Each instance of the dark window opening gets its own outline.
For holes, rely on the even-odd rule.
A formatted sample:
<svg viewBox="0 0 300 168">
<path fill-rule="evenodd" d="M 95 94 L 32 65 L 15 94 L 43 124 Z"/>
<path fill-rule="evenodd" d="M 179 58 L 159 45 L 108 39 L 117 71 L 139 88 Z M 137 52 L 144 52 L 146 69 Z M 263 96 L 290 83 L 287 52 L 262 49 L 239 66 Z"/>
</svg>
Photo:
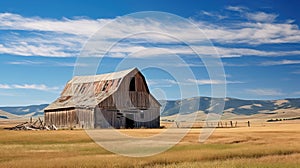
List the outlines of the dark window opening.
<svg viewBox="0 0 300 168">
<path fill-rule="evenodd" d="M 105 91 L 108 86 L 108 81 L 106 81 L 102 89 L 102 91 Z"/>
<path fill-rule="evenodd" d="M 135 84 L 135 77 L 133 77 L 130 82 L 129 92 L 130 91 L 136 91 Z"/>
<path fill-rule="evenodd" d="M 125 127 L 126 128 L 134 128 L 135 126 L 134 115 L 132 114 L 126 114 Z"/>
</svg>

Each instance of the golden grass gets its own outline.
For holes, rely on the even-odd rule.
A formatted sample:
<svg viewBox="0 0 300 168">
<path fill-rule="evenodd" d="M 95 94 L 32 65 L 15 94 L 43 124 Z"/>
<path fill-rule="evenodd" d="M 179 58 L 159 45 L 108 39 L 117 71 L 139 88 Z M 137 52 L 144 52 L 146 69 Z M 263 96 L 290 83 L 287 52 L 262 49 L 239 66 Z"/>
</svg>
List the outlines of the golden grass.
<svg viewBox="0 0 300 168">
<path fill-rule="evenodd" d="M 0 129 L 0 167 L 154 167 L 158 168 L 167 167 L 297 167 L 300 163 L 300 123 L 296 121 L 289 121 L 277 123 L 258 123 L 253 125 L 253 127 L 227 128 L 216 129 L 210 138 L 203 144 L 198 143 L 200 129 L 192 129 L 184 139 L 177 145 L 171 149 L 158 155 L 142 158 L 133 158 L 116 155 L 100 147 L 91 140 L 83 130 L 36 131 L 11 131 Z M 120 130 L 125 134 L 133 136 L 150 136 L 165 130 L 161 129 L 137 129 L 135 130 Z"/>
</svg>

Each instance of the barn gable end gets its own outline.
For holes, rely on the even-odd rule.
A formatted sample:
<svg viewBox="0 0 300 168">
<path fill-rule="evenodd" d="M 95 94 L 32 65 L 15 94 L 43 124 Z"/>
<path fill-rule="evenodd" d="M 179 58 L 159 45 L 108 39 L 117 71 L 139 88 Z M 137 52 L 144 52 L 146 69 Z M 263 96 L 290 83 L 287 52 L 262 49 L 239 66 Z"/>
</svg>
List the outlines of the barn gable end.
<svg viewBox="0 0 300 168">
<path fill-rule="evenodd" d="M 140 127 L 155 128 L 159 127 L 160 111 L 160 104 L 150 93 L 145 79 L 141 72 L 135 68 L 128 70 L 106 74 L 91 76 L 77 76 L 75 77 L 67 83 L 59 98 L 45 108 L 44 113 L 46 124 L 53 124 L 59 127 L 94 128 L 138 128 Z"/>
</svg>

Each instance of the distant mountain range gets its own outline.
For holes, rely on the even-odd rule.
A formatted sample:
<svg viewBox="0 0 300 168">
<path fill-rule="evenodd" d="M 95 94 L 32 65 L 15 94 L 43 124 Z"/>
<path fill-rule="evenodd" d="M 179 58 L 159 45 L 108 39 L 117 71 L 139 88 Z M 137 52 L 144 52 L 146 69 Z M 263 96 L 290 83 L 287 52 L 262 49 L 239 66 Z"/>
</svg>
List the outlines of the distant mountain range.
<svg viewBox="0 0 300 168">
<path fill-rule="evenodd" d="M 291 99 L 277 100 L 245 100 L 233 98 L 226 98 L 225 103 L 224 112 L 242 115 L 266 114 L 270 114 L 279 109 L 300 109 L 300 98 Z M 211 97 L 195 97 L 181 100 L 167 101 L 160 101 L 164 109 L 161 115 L 164 116 L 169 116 L 180 113 L 185 114 L 191 113 L 197 111 L 204 111 L 202 112 L 207 113 L 212 109 L 211 104 Z M 191 107 L 195 105 L 195 104 L 199 104 L 198 108 L 191 110 Z M 217 98 L 217 102 L 221 100 Z"/>
<path fill-rule="evenodd" d="M 300 109 L 300 98 L 279 100 L 245 100 L 233 98 L 226 98 L 225 101 L 224 113 L 228 113 L 240 115 L 270 114 L 274 113 L 274 111 L 281 109 Z M 195 97 L 181 100 L 161 100 L 160 102 L 162 105 L 163 111 L 161 116 L 171 116 L 179 113 L 183 114 L 187 114 L 192 113 L 196 111 L 202 111 L 207 114 L 212 108 L 210 104 L 211 104 L 211 97 Z M 39 105 L 24 106 L 10 107 L 0 107 L 0 119 L 10 119 L 20 117 L 43 116 L 43 109 L 49 104 L 43 104 Z M 195 104 L 199 105 L 196 108 L 195 106 Z M 195 108 L 190 108 L 194 106 Z"/>
<path fill-rule="evenodd" d="M 49 105 L 47 104 L 42 104 L 40 105 L 35 105 L 25 106 L 7 107 L 0 107 L 0 118 L 5 119 L 9 119 L 21 117 L 39 116 L 42 116 L 43 114 L 43 109 Z"/>
</svg>

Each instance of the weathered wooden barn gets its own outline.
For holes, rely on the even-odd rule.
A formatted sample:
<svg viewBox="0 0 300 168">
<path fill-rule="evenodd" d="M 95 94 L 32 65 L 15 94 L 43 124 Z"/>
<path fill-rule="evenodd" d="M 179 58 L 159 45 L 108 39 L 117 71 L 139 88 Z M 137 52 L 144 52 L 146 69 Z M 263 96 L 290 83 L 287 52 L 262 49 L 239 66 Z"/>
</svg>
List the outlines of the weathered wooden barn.
<svg viewBox="0 0 300 168">
<path fill-rule="evenodd" d="M 91 76 L 76 76 L 67 83 L 59 98 L 44 109 L 44 117 L 45 123 L 49 125 L 53 124 L 58 127 L 79 128 L 138 128 L 142 127 L 149 128 L 156 128 L 160 126 L 160 103 L 150 94 L 144 75 L 136 68 L 132 69 L 116 72 Z"/>
</svg>

